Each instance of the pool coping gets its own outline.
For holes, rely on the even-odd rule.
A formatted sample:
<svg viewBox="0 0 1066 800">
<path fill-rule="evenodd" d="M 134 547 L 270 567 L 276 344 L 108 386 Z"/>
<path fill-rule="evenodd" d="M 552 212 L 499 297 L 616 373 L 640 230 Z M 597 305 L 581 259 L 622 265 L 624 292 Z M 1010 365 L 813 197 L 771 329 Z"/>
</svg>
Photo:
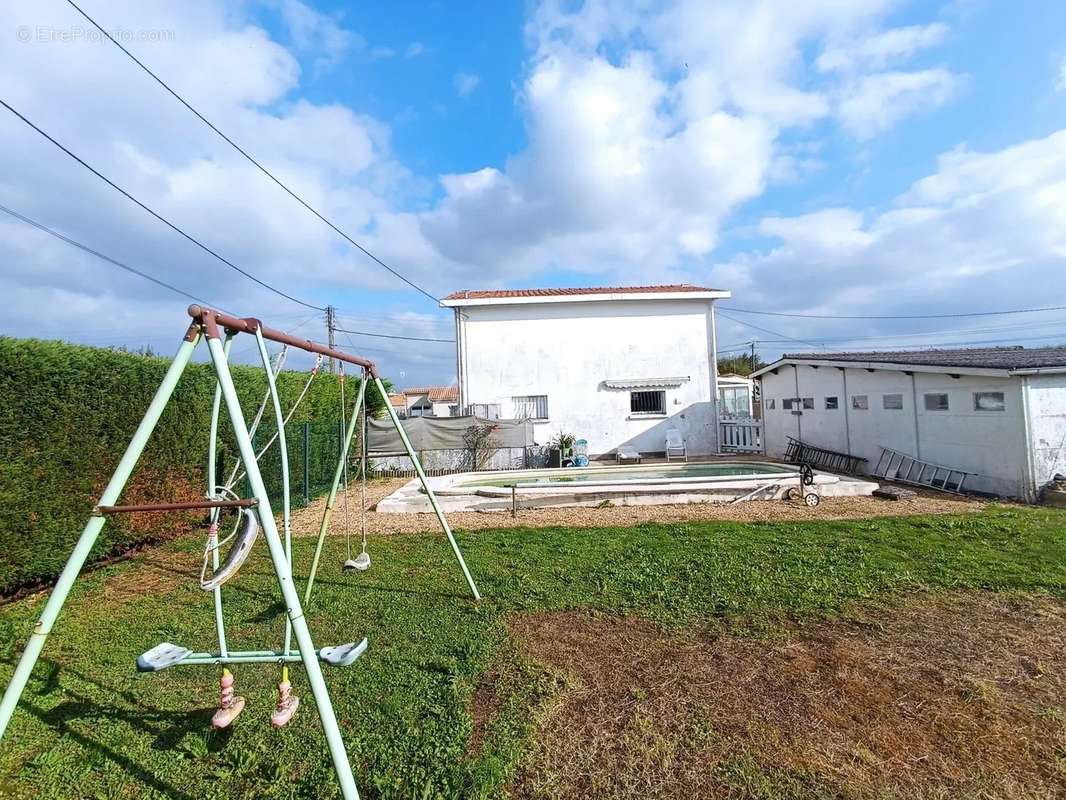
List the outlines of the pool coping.
<svg viewBox="0 0 1066 800">
<path fill-rule="evenodd" d="M 739 465 L 763 464 L 784 470 L 778 472 L 739 476 L 732 475 L 650 478 L 646 480 L 598 480 L 550 485 L 522 485 L 522 478 L 597 472 L 608 478 L 611 472 L 638 473 L 642 471 L 660 473 L 671 468 L 680 471 L 693 463 L 680 462 L 669 464 L 610 466 L 559 469 L 505 470 L 459 473 L 429 478 L 429 483 L 445 512 L 509 510 L 513 501 L 524 507 L 576 507 L 602 505 L 605 501 L 617 505 L 644 505 L 728 502 L 764 486 L 760 499 L 780 499 L 800 483 L 797 466 L 769 460 L 737 461 Z M 384 513 L 426 513 L 433 510 L 417 479 L 413 479 L 379 502 L 375 510 Z M 815 470 L 814 488 L 820 496 L 867 496 L 879 487 L 876 482 Z M 496 480 L 515 477 L 514 486 L 491 486 L 476 483 L 461 485 L 473 479 Z M 724 464 L 733 462 L 725 460 L 718 462 L 698 462 Z"/>
</svg>

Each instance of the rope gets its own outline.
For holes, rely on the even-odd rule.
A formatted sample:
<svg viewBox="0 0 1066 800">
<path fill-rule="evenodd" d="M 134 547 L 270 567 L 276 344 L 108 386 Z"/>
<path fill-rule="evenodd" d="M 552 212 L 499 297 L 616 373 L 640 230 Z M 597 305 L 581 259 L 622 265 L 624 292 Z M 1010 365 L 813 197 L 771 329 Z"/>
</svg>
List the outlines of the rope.
<svg viewBox="0 0 1066 800">
<path fill-rule="evenodd" d="M 283 425 L 287 425 L 307 394 L 314 379 L 317 375 L 324 357 L 318 354 L 315 364 L 310 371 L 309 377 L 293 405 L 283 420 Z M 235 465 L 229 481 L 225 484 L 224 489 L 230 489 L 243 478 L 246 473 L 242 470 L 238 473 L 242 464 L 238 461 Z M 278 432 L 276 431 L 255 456 L 258 462 L 278 438 Z M 250 433 L 254 434 L 254 427 Z"/>
<path fill-rule="evenodd" d="M 346 549 L 346 559 L 351 561 L 351 533 L 349 511 L 348 486 L 348 458 L 343 456 L 344 515 L 345 521 Z M 345 386 L 346 381 L 343 362 L 340 362 L 340 396 L 342 431 L 347 432 Z M 342 456 L 343 454 L 343 443 L 342 445 Z"/>
<path fill-rule="evenodd" d="M 366 398 L 367 371 L 364 369 L 362 377 L 361 390 L 362 401 L 361 406 L 362 424 L 360 432 L 361 436 L 361 500 L 360 513 L 362 553 L 367 553 L 367 530 L 366 521 L 367 499 L 367 444 L 368 424 Z"/>
</svg>

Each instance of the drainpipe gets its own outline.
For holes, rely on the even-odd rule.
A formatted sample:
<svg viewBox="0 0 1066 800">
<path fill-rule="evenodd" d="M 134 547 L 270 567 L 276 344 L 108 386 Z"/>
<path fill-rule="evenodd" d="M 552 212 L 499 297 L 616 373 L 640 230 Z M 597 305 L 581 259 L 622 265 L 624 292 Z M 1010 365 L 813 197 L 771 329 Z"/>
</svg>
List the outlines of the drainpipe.
<svg viewBox="0 0 1066 800">
<path fill-rule="evenodd" d="M 463 373 L 462 343 L 460 325 L 460 306 L 453 309 L 454 315 L 456 350 L 456 372 L 458 392 L 459 416 L 464 415 L 466 406 Z"/>
<path fill-rule="evenodd" d="M 800 404 L 797 415 L 795 413 L 797 436 L 798 441 L 802 441 L 802 399 L 800 396 L 798 377 L 798 365 L 793 364 L 794 376 L 795 398 Z"/>
<path fill-rule="evenodd" d="M 847 369 L 842 367 L 840 369 L 842 377 L 842 393 L 843 391 L 842 401 L 844 404 L 844 419 L 845 427 L 846 449 L 847 454 L 851 457 L 852 453 L 850 434 L 850 400 L 848 395 L 847 380 Z"/>
<path fill-rule="evenodd" d="M 1022 376 L 1021 393 L 1022 397 L 1023 429 L 1025 448 L 1025 457 L 1024 464 L 1026 475 L 1023 497 L 1027 502 L 1034 503 L 1038 501 L 1038 490 L 1036 474 L 1036 468 L 1033 450 L 1033 437 L 1030 401 L 1030 380 L 1028 376 Z"/>
<path fill-rule="evenodd" d="M 920 430 L 918 414 L 917 394 L 916 387 L 916 374 L 912 371 L 910 375 L 912 386 L 912 397 L 915 439 L 915 455 L 920 460 L 922 456 L 920 442 Z"/>
<path fill-rule="evenodd" d="M 711 361 L 710 366 L 710 386 L 712 406 L 712 422 L 716 453 L 721 454 L 719 397 L 717 380 L 718 376 L 717 367 L 717 345 L 715 312 L 714 305 L 715 301 L 711 299 L 709 313 L 709 332 Z"/>
</svg>

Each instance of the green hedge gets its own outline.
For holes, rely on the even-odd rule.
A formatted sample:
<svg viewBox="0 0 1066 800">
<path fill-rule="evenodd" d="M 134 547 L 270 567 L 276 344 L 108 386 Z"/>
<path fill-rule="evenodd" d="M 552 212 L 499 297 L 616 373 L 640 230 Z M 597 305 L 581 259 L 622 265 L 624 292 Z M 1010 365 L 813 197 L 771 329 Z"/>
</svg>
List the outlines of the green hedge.
<svg viewBox="0 0 1066 800">
<path fill-rule="evenodd" d="M 169 359 L 99 349 L 58 342 L 0 337 L 0 549 L 0 594 L 57 575 L 165 373 Z M 203 362 L 188 366 L 122 497 L 122 502 L 173 501 L 203 496 L 210 409 L 215 384 L 213 370 Z M 303 499 L 303 423 L 310 423 L 310 495 L 320 493 L 330 481 L 338 453 L 339 380 L 322 372 L 287 427 L 293 500 Z M 95 560 L 126 550 L 135 545 L 185 531 L 202 515 L 138 514 L 111 518 L 91 555 Z M 236 366 L 231 370 L 248 422 L 253 417 L 267 385 L 262 367 Z M 286 413 L 307 381 L 307 372 L 283 371 L 278 380 L 283 409 Z M 226 475 L 237 451 L 223 408 L 219 459 Z M 280 460 L 276 446 L 262 462 L 268 488 L 280 493 Z M 269 405 L 255 442 L 264 444 L 275 430 Z M 358 389 L 358 380 L 350 380 L 345 390 L 350 409 Z M 372 413 L 382 407 L 376 392 L 369 392 Z"/>
</svg>

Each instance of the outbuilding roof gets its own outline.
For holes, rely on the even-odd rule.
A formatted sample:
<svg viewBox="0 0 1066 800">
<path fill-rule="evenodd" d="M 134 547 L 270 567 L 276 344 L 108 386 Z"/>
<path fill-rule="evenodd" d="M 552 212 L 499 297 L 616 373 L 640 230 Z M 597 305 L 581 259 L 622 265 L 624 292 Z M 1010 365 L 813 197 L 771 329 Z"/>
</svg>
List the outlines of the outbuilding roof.
<svg viewBox="0 0 1066 800">
<path fill-rule="evenodd" d="M 799 353 L 785 354 L 776 362 L 755 372 L 758 376 L 790 363 L 878 365 L 885 368 L 923 367 L 946 371 L 993 370 L 1022 373 L 1030 371 L 1066 369 L 1066 346 L 1027 348 L 1019 346 L 1008 347 L 940 349 L 901 351 L 873 351 L 826 353 Z"/>
<path fill-rule="evenodd" d="M 730 296 L 729 291 L 688 284 L 659 284 L 658 285 L 542 288 L 475 290 L 462 290 L 451 293 L 440 302 L 445 306 L 453 306 L 516 302 L 550 302 L 555 301 L 623 299 L 654 299 L 650 296 L 668 297 L 689 295 L 693 297 L 713 298 Z"/>
</svg>

